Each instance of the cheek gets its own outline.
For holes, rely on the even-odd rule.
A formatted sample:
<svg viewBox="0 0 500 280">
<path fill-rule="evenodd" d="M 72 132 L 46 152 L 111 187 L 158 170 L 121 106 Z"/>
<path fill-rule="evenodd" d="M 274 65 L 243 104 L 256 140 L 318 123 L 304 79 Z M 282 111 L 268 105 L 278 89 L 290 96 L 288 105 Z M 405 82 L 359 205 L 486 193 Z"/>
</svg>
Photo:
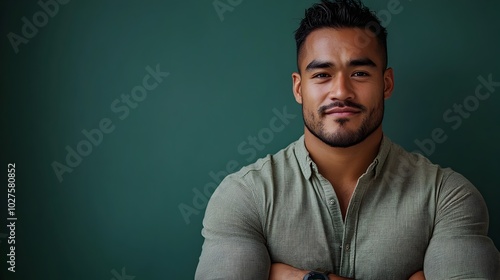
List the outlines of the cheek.
<svg viewBox="0 0 500 280">
<path fill-rule="evenodd" d="M 381 87 L 381 85 L 377 83 L 373 83 L 367 84 L 369 83 L 365 84 L 364 84 L 356 89 L 355 91 L 359 93 L 363 93 L 364 94 L 359 94 L 357 95 L 357 99 L 364 105 L 368 107 L 374 107 L 379 106 L 379 105 L 384 99 L 384 93 L 383 84 Z"/>
<path fill-rule="evenodd" d="M 315 114 L 318 110 L 318 108 L 322 105 L 321 102 L 312 96 L 310 95 L 306 95 L 308 96 L 303 96 L 303 100 L 302 107 L 303 105 L 303 110 L 310 113 L 314 113 Z"/>
<path fill-rule="evenodd" d="M 314 84 L 310 83 L 303 86 L 302 90 L 302 96 L 303 102 L 308 104 L 308 106 L 313 106 L 318 107 L 322 105 L 327 98 L 328 94 L 328 86 L 325 84 Z"/>
<path fill-rule="evenodd" d="M 333 86 L 332 87 L 332 82 L 315 83 L 311 82 L 307 85 L 309 91 L 316 95 L 325 97 L 331 90 Z"/>
</svg>

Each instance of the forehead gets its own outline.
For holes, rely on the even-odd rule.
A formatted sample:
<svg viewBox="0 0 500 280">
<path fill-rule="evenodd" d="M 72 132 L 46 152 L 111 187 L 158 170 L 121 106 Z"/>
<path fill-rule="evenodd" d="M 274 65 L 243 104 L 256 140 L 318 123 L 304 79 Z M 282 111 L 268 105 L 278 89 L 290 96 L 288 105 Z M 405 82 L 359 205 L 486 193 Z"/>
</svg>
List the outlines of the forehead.
<svg viewBox="0 0 500 280">
<path fill-rule="evenodd" d="M 346 63 L 352 59 L 363 57 L 369 58 L 377 63 L 377 65 L 382 65 L 383 56 L 381 48 L 376 37 L 370 31 L 359 28 L 342 28 L 338 29 L 330 28 L 322 28 L 312 31 L 307 37 L 302 47 L 299 57 L 299 65 L 303 67 L 313 60 L 318 60 L 331 61 L 335 63 Z"/>
</svg>

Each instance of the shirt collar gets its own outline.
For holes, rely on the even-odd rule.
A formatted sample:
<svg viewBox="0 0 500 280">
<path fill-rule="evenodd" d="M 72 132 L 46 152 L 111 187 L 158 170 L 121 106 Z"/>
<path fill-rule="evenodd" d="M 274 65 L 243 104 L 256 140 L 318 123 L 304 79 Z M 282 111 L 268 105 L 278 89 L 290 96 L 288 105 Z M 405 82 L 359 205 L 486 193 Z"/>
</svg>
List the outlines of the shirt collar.
<svg viewBox="0 0 500 280">
<path fill-rule="evenodd" d="M 313 172 L 318 172 L 315 164 L 312 160 L 305 146 L 304 135 L 302 135 L 295 143 L 294 151 L 302 172 L 305 178 L 305 179 L 309 180 Z M 382 168 L 386 160 L 392 145 L 392 141 L 384 134 L 380 145 L 378 154 L 374 160 L 367 169 L 367 174 L 372 169 L 374 173 L 373 176 L 375 177 L 382 172 Z"/>
</svg>

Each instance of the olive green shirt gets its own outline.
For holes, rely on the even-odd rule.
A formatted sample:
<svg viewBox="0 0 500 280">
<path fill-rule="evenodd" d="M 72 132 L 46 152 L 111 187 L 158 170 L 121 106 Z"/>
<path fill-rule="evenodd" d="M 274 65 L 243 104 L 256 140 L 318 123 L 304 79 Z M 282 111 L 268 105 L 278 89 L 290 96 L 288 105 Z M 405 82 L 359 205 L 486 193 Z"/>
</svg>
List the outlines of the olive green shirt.
<svg viewBox="0 0 500 280">
<path fill-rule="evenodd" d="M 337 197 L 331 184 L 319 173 L 304 144 L 304 135 L 298 140 L 276 154 L 267 156 L 224 178 L 210 199 L 204 218 L 202 234 L 205 238 L 195 278 L 199 280 L 222 279 L 268 279 L 271 264 L 277 262 L 284 263 L 300 269 L 330 271 L 340 276 L 358 279 L 407 279 L 415 272 L 423 269 L 427 279 L 500 279 L 500 253 L 487 235 L 488 225 L 488 212 L 482 196 L 470 182 L 457 172 L 434 164 L 420 154 L 410 154 L 384 136 L 378 154 L 366 171 L 359 179 L 343 220 Z"/>
</svg>

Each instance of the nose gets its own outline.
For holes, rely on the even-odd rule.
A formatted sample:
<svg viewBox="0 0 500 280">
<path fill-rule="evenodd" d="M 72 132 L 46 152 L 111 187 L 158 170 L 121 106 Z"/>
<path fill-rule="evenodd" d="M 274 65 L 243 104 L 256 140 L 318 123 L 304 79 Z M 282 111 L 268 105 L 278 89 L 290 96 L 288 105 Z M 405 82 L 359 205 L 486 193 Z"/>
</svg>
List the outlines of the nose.
<svg viewBox="0 0 500 280">
<path fill-rule="evenodd" d="M 342 73 L 338 73 L 331 81 L 330 93 L 329 91 L 328 96 L 328 97 L 333 100 L 343 100 L 350 99 L 354 98 L 354 93 L 353 89 L 352 82 L 349 75 L 346 75 Z"/>
</svg>

